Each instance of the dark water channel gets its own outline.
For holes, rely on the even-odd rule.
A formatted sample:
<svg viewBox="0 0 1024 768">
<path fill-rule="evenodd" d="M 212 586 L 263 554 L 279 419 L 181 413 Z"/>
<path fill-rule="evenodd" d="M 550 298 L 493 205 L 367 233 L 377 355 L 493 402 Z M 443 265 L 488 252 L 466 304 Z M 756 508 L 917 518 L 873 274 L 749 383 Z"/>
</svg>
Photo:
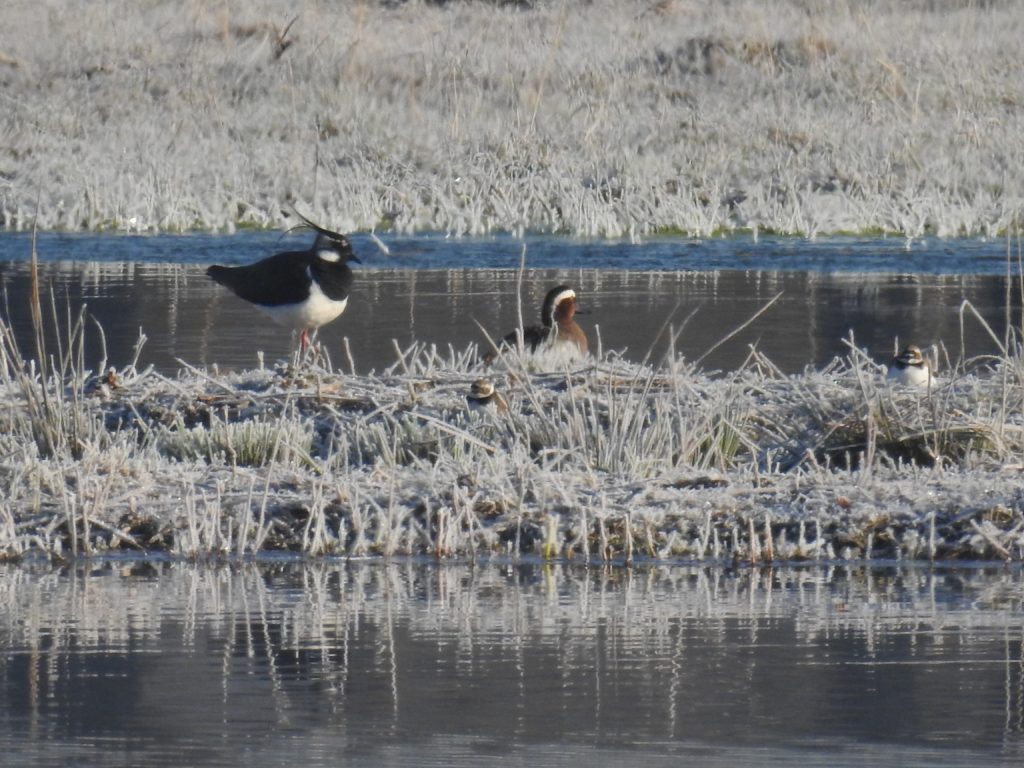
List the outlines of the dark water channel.
<svg viewBox="0 0 1024 768">
<path fill-rule="evenodd" d="M 507 765 L 904 766 L 1019 765 L 1024 753 L 1024 582 L 1020 570 L 793 569 L 753 571 L 675 566 L 600 569 L 540 564 L 440 565 L 426 562 L 249 564 L 218 568 L 176 563 L 104 562 L 61 569 L 30 566 L 0 567 L 0 744 L 4 765 L 149 766 Z"/>
<path fill-rule="evenodd" d="M 561 281 L 574 285 L 588 314 L 580 319 L 595 349 L 622 350 L 634 361 L 666 352 L 669 327 L 679 332 L 675 350 L 692 360 L 703 357 L 706 369 L 730 370 L 742 364 L 753 345 L 788 373 L 823 364 L 849 350 L 844 341 L 852 331 L 856 343 L 882 362 L 891 356 L 894 343 L 944 344 L 951 358 L 992 353 L 997 345 L 963 302 L 968 301 L 1001 339 L 1007 323 L 1020 325 L 1020 291 L 1017 277 L 1006 280 L 1006 244 L 971 241 L 906 246 L 901 240 L 750 243 L 737 240 L 699 242 L 663 241 L 642 245 L 589 243 L 548 238 L 529 242 L 522 290 L 525 321 L 536 322 L 545 290 Z M 39 241 L 42 283 L 61 308 L 86 304 L 105 332 L 110 362 L 120 365 L 129 357 L 141 330 L 147 337 L 141 360 L 167 372 L 177 369 L 176 357 L 196 366 L 217 364 L 223 369 L 254 367 L 260 350 L 269 363 L 287 354 L 294 342 L 289 334 L 203 275 L 205 263 L 245 263 L 286 247 L 304 247 L 308 237 L 260 233 L 232 236 L 132 237 L 47 236 Z M 352 238 L 363 259 L 346 313 L 319 333 L 335 363 L 347 370 L 346 337 L 358 373 L 395 363 L 395 344 L 404 349 L 414 342 L 459 350 L 472 343 L 487 345 L 481 326 L 495 338 L 515 328 L 517 321 L 517 269 L 522 245 L 510 238 L 460 241 L 433 237 L 388 239 L 387 254 L 365 236 Z M 0 275 L 14 326 L 21 339 L 29 338 L 27 240 L 24 236 L 0 236 Z M 774 304 L 723 345 L 714 347 L 778 296 Z M 98 334 L 91 330 L 91 348 L 98 351 Z"/>
</svg>

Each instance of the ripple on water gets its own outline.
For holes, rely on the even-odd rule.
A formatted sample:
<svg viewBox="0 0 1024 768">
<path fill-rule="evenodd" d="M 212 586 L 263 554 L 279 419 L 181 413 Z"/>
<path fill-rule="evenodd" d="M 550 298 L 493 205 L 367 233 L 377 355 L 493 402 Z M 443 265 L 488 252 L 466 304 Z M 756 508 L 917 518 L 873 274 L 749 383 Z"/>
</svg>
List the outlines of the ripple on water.
<svg viewBox="0 0 1024 768">
<path fill-rule="evenodd" d="M 412 560 L 355 564 L 342 562 L 247 564 L 217 568 L 167 562 L 138 565 L 119 560 L 82 568 L 2 567 L 4 669 L 0 746 L 27 761 L 106 765 L 339 765 L 617 764 L 625 762 L 747 766 L 806 764 L 831 766 L 1012 764 L 1024 756 L 1022 621 L 1024 582 L 1020 570 L 843 569 L 805 568 L 730 571 L 682 566 L 598 570 L 558 564 L 441 565 Z"/>
</svg>

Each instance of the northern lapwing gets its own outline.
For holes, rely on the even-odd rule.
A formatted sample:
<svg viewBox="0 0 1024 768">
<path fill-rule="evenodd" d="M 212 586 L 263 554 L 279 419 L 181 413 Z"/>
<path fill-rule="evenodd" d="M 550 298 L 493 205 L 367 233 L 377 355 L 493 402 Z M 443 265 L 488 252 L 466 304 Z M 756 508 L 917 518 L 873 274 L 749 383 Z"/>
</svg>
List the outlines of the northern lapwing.
<svg viewBox="0 0 1024 768">
<path fill-rule="evenodd" d="M 930 363 L 917 345 L 910 345 L 892 359 L 888 368 L 887 378 L 896 383 L 907 386 L 924 387 L 932 383 L 933 379 Z"/>
<path fill-rule="evenodd" d="M 587 354 L 589 345 L 586 334 L 574 319 L 576 314 L 585 314 L 579 307 L 577 296 L 574 290 L 568 285 L 559 285 L 548 291 L 541 309 L 541 324 L 524 328 L 522 339 L 524 350 L 533 353 L 552 351 L 571 360 Z M 499 346 L 515 347 L 518 342 L 518 331 L 513 331 L 504 337 Z M 488 363 L 493 361 L 496 353 L 490 353 L 483 359 Z"/>
<path fill-rule="evenodd" d="M 332 321 L 345 311 L 354 276 L 347 262 L 361 263 L 354 253 L 349 241 L 344 235 L 319 227 L 303 217 L 304 225 L 317 233 L 313 244 L 308 250 L 281 252 L 246 266 L 232 267 L 214 265 L 207 268 L 207 275 L 243 299 L 254 304 L 281 325 L 300 331 L 300 345 L 303 350 L 308 346 L 309 332 Z"/>
<path fill-rule="evenodd" d="M 485 411 L 492 410 L 497 413 L 503 414 L 508 412 L 508 402 L 489 379 L 482 378 L 472 382 L 467 398 L 467 404 L 470 411 Z"/>
</svg>

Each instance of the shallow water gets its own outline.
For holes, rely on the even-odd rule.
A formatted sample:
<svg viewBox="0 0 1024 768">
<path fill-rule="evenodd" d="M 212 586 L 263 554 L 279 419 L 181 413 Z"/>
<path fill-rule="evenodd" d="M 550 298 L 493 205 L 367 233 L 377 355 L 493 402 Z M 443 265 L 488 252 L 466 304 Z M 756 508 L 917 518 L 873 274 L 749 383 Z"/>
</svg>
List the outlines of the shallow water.
<svg viewBox="0 0 1024 768">
<path fill-rule="evenodd" d="M 42 566 L 0 567 L 0 742 L 5 764 L 144 765 L 445 765 L 668 764 L 730 765 L 1017 765 L 1024 756 L 1024 579 L 1018 569 L 961 570 L 828 568 L 740 571 L 685 566 L 591 569 L 565 564 L 440 565 L 432 562 L 266 563 L 217 568 L 175 563 L 116 561 L 54 569 Z"/>
<path fill-rule="evenodd" d="M 831 236 L 809 240 L 793 237 L 649 238 L 635 244 L 625 240 L 589 239 L 542 235 L 451 238 L 436 234 L 403 235 L 387 233 L 379 236 L 383 249 L 367 234 L 350 235 L 354 250 L 368 267 L 383 269 L 507 269 L 519 266 L 524 247 L 527 266 L 536 269 L 590 269 L 648 271 L 697 271 L 730 270 L 1006 275 L 1008 254 L 1013 272 L 1019 272 L 1019 243 L 976 238 L 951 239 L 929 238 L 912 239 Z M 251 231 L 232 234 L 145 235 L 43 232 L 38 235 L 37 250 L 41 261 L 77 260 L 82 261 L 178 264 L 245 263 L 278 251 L 304 249 L 311 240 L 307 232 Z M 0 232 L 0 261 L 29 259 L 31 252 L 31 236 L 26 233 Z"/>
<path fill-rule="evenodd" d="M 668 349 L 668 327 L 679 333 L 674 349 L 708 369 L 731 370 L 742 364 L 754 345 L 787 373 L 822 365 L 849 350 L 844 340 L 849 334 L 879 362 L 890 358 L 895 343 L 944 344 L 950 358 L 993 353 L 997 344 L 969 311 L 961 329 L 961 305 L 968 300 L 1001 339 L 1007 323 L 1006 245 L 979 241 L 930 241 L 905 247 L 903 241 L 830 239 L 812 243 L 795 240 L 656 241 L 639 245 L 550 238 L 528 239 L 528 268 L 522 287 L 524 319 L 536 323 L 545 290 L 561 281 L 576 286 L 588 315 L 580 318 L 595 349 L 624 350 L 629 359 L 658 358 Z M 203 275 L 203 263 L 242 263 L 287 247 L 302 247 L 308 239 L 293 235 L 284 243 L 276 232 L 229 236 L 140 237 L 48 234 L 39 239 L 43 285 L 51 288 L 61 312 L 85 302 L 104 330 L 110 362 L 124 365 L 142 329 L 148 338 L 140 361 L 173 372 L 177 357 L 195 365 L 217 364 L 224 369 L 255 367 L 261 350 L 269 363 L 288 354 L 292 336 Z M 364 259 L 346 313 L 319 333 L 336 365 L 349 370 L 346 337 L 357 373 L 379 370 L 396 362 L 395 344 L 404 349 L 414 342 L 461 349 L 472 342 L 487 347 L 483 329 L 495 339 L 517 326 L 517 272 L 521 242 L 508 237 L 450 241 L 439 237 L 388 237 L 386 255 L 364 235 L 352 239 Z M 15 327 L 24 344 L 29 340 L 27 236 L 0 235 L 0 275 Z M 1020 325 L 1020 285 L 1011 277 L 1010 323 Z M 718 344 L 781 293 L 777 301 L 740 333 Z M 99 335 L 91 330 L 89 364 L 100 357 Z"/>
</svg>

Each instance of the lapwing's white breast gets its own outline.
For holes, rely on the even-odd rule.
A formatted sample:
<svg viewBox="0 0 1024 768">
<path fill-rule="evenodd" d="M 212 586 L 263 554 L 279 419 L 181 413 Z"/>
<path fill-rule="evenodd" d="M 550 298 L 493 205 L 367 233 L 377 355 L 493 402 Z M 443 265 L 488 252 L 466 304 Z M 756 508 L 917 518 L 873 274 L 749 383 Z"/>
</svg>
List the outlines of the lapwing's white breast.
<svg viewBox="0 0 1024 768">
<path fill-rule="evenodd" d="M 347 298 L 336 302 L 325 295 L 310 274 L 311 279 L 308 298 L 302 302 L 294 304 L 262 307 L 274 320 L 282 325 L 298 329 L 308 329 L 317 328 L 333 320 L 343 313 L 347 305 Z"/>
</svg>

